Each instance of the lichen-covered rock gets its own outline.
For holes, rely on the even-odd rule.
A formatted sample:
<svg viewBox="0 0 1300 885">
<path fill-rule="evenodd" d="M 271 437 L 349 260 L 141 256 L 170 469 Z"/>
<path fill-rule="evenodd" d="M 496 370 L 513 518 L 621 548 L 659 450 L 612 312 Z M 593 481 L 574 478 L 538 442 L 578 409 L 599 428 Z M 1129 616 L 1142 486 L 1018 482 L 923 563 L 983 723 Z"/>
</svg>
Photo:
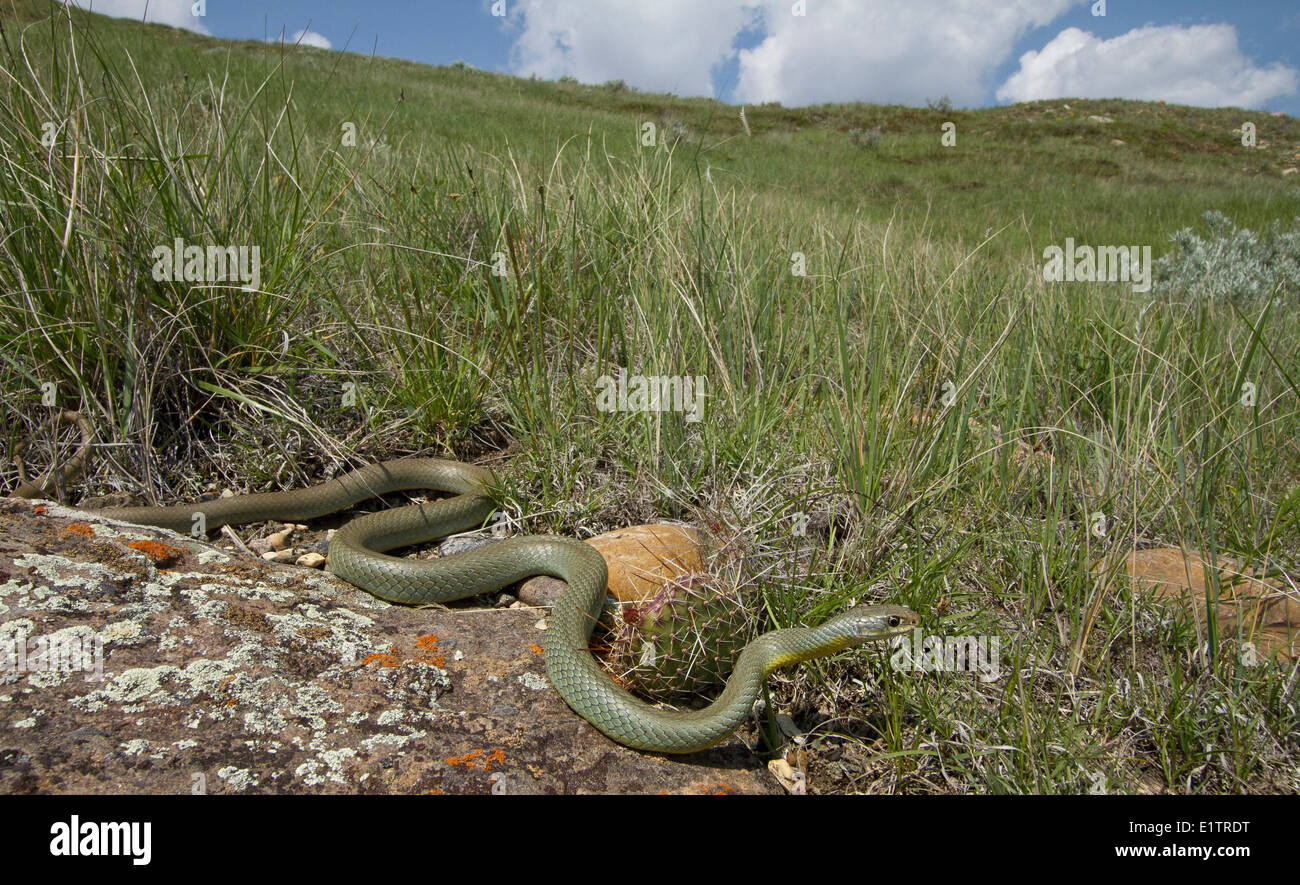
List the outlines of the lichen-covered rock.
<svg viewBox="0 0 1300 885">
<path fill-rule="evenodd" d="M 47 504 L 0 498 L 0 792 L 110 793 L 359 792 L 777 792 L 780 788 L 738 737 L 705 753 L 679 758 L 640 753 L 614 744 L 567 708 L 545 677 L 539 609 L 415 608 L 389 605 L 321 571 L 271 564 L 160 529 L 133 527 Z"/>
</svg>

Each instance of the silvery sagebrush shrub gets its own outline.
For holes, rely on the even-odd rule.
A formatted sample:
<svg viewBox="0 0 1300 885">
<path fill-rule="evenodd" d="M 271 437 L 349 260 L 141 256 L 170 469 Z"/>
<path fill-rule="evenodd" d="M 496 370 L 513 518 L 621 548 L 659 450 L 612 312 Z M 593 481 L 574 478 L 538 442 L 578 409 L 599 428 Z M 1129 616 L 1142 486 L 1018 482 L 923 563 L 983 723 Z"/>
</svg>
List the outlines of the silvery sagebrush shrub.
<svg viewBox="0 0 1300 885">
<path fill-rule="evenodd" d="M 879 143 L 882 137 L 882 130 L 878 127 L 874 127 L 870 129 L 855 128 L 850 130 L 848 134 L 850 142 L 855 146 L 863 149 L 876 147 Z"/>
<path fill-rule="evenodd" d="M 1275 220 L 1268 231 L 1261 233 L 1238 227 L 1222 212 L 1212 210 L 1204 214 L 1203 219 L 1210 231 L 1206 239 L 1199 236 L 1189 227 L 1170 235 L 1176 249 L 1154 262 L 1153 283 L 1156 288 L 1212 300 L 1228 299 L 1243 301 L 1276 295 L 1280 298 L 1294 298 L 1300 291 L 1300 216 L 1295 219 L 1295 230 L 1283 231 L 1280 222 Z"/>
<path fill-rule="evenodd" d="M 944 94 L 941 98 L 934 100 L 927 97 L 926 104 L 928 108 L 944 113 L 948 113 L 952 111 L 953 107 L 950 99 L 948 95 Z"/>
</svg>

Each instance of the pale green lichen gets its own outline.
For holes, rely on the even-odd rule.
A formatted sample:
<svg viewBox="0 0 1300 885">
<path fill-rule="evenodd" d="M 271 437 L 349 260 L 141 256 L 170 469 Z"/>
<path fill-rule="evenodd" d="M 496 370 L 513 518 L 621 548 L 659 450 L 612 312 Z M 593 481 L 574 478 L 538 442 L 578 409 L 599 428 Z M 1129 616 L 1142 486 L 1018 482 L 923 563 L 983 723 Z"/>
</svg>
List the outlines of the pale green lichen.
<svg viewBox="0 0 1300 885">
<path fill-rule="evenodd" d="M 362 741 L 362 746 L 372 752 L 385 752 L 402 748 L 409 742 L 418 740 L 427 736 L 427 732 L 420 730 L 405 734 L 398 734 L 386 733 L 375 735 Z"/>
<path fill-rule="evenodd" d="M 247 600 L 255 600 L 260 599 L 274 602 L 287 603 L 291 602 L 299 595 L 290 591 L 274 589 L 266 585 L 264 581 L 238 583 L 233 581 L 224 581 L 220 583 L 211 582 L 211 576 L 207 576 L 208 582 L 200 585 L 200 589 L 209 594 L 228 593 Z"/>
<path fill-rule="evenodd" d="M 316 786 L 324 784 L 327 779 L 342 785 L 347 784 L 344 768 L 345 761 L 356 756 L 356 751 L 348 747 L 319 752 L 318 760 L 310 760 L 298 766 L 294 772 L 308 786 Z"/>
<path fill-rule="evenodd" d="M 36 660 L 28 658 L 28 685 L 34 688 L 48 688 L 60 685 L 77 673 L 89 681 L 97 681 L 103 674 L 102 643 L 97 641 L 100 637 L 95 630 L 85 625 L 74 625 L 39 637 L 44 650 Z"/>
<path fill-rule="evenodd" d="M 139 623 L 132 621 L 119 621 L 106 624 L 99 634 L 105 645 L 112 644 L 127 646 L 139 644 L 139 641 L 146 638 L 145 632 Z"/>
<path fill-rule="evenodd" d="M 30 636 L 35 631 L 35 624 L 30 618 L 17 618 L 0 624 L 0 642 L 18 641 Z"/>
<path fill-rule="evenodd" d="M 545 677 L 529 672 L 521 673 L 516 680 L 528 688 L 537 691 L 542 691 L 550 689 L 550 685 Z"/>
<path fill-rule="evenodd" d="M 163 706 L 177 706 L 191 701 L 200 694 L 215 692 L 233 668 L 230 662 L 197 658 L 181 669 L 170 664 L 149 668 L 132 668 L 111 677 L 106 685 L 86 695 L 70 698 L 68 704 L 84 712 L 94 712 L 113 704 L 119 705 L 124 712 L 141 712 L 145 707 L 135 705 L 146 699 Z M 169 684 L 176 687 L 172 690 L 168 689 Z"/>
<path fill-rule="evenodd" d="M 46 581 L 53 587 L 79 587 L 91 581 L 125 581 L 136 577 L 132 573 L 120 571 L 96 562 L 74 560 L 63 556 L 42 554 L 27 552 L 13 560 L 15 566 L 32 572 Z M 68 571 L 79 573 L 79 576 L 69 576 Z"/>
<path fill-rule="evenodd" d="M 301 582 L 311 588 L 320 592 L 328 598 L 335 598 L 341 595 L 346 595 L 350 606 L 380 610 L 391 608 L 391 604 L 370 594 L 357 591 L 336 578 L 313 571 L 301 576 Z"/>
<path fill-rule="evenodd" d="M 377 719 L 378 724 L 386 726 L 401 723 L 405 717 L 405 711 L 398 709 L 383 710 L 378 716 Z"/>
<path fill-rule="evenodd" d="M 249 787 L 255 787 L 259 785 L 257 777 L 248 769 L 243 769 L 232 766 L 226 766 L 217 770 L 217 775 L 230 786 L 233 790 L 242 792 Z"/>
</svg>

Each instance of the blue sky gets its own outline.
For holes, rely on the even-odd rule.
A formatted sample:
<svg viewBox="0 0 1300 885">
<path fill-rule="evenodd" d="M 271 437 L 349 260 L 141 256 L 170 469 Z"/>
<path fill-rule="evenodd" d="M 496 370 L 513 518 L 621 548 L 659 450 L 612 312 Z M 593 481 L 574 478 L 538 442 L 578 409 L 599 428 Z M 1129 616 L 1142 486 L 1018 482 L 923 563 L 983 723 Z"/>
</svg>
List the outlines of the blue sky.
<svg viewBox="0 0 1300 885">
<path fill-rule="evenodd" d="M 853 100 L 913 104 L 947 93 L 959 107 L 1063 96 L 1139 98 L 1209 106 L 1232 105 L 1300 113 L 1300 5 L 1293 0 L 1105 2 L 1105 16 L 1094 15 L 1092 0 L 618 0 L 438 0 L 410 3 L 382 0 L 316 3 L 305 0 L 206 0 L 205 16 L 192 16 L 192 0 L 149 0 L 149 18 L 227 38 L 260 39 L 309 30 L 306 40 L 334 48 L 444 65 L 458 59 L 488 70 L 553 78 L 567 74 L 587 83 L 618 79 L 646 90 L 712 96 L 734 103 L 778 100 L 787 105 Z M 146 0 L 93 0 L 95 11 L 140 17 Z"/>
</svg>

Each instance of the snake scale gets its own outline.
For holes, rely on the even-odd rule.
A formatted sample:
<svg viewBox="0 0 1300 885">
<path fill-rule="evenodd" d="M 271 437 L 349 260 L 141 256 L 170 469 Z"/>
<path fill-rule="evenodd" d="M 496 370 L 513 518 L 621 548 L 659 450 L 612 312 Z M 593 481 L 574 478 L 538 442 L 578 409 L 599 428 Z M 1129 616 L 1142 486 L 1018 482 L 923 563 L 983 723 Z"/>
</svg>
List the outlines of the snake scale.
<svg viewBox="0 0 1300 885">
<path fill-rule="evenodd" d="M 238 496 L 190 505 L 115 508 L 95 511 L 104 517 L 189 532 L 196 513 L 203 513 L 207 528 L 267 520 L 298 521 L 332 513 L 371 497 L 399 490 L 424 489 L 452 493 L 453 497 L 376 512 L 354 519 L 336 532 L 329 547 L 328 570 L 380 598 L 397 603 L 445 602 L 496 590 L 532 576 L 548 575 L 566 582 L 568 588 L 554 606 L 544 645 L 546 671 L 553 685 L 573 710 L 616 742 L 638 749 L 666 753 L 689 753 L 712 746 L 727 737 L 748 717 L 766 675 L 773 669 L 908 631 L 919 619 L 910 609 L 892 604 L 851 608 L 817 627 L 776 630 L 760 636 L 744 648 L 721 695 L 706 708 L 689 711 L 662 710 L 633 697 L 614 682 L 589 653 L 589 638 L 606 598 L 607 567 L 601 554 L 583 542 L 559 536 L 524 536 L 428 561 L 385 556 L 384 551 L 480 526 L 495 509 L 488 491 L 495 477 L 485 468 L 439 459 L 406 459 L 372 464 L 322 484 L 303 489 Z M 16 494 L 28 498 L 47 489 L 45 480 L 21 485 Z"/>
</svg>

